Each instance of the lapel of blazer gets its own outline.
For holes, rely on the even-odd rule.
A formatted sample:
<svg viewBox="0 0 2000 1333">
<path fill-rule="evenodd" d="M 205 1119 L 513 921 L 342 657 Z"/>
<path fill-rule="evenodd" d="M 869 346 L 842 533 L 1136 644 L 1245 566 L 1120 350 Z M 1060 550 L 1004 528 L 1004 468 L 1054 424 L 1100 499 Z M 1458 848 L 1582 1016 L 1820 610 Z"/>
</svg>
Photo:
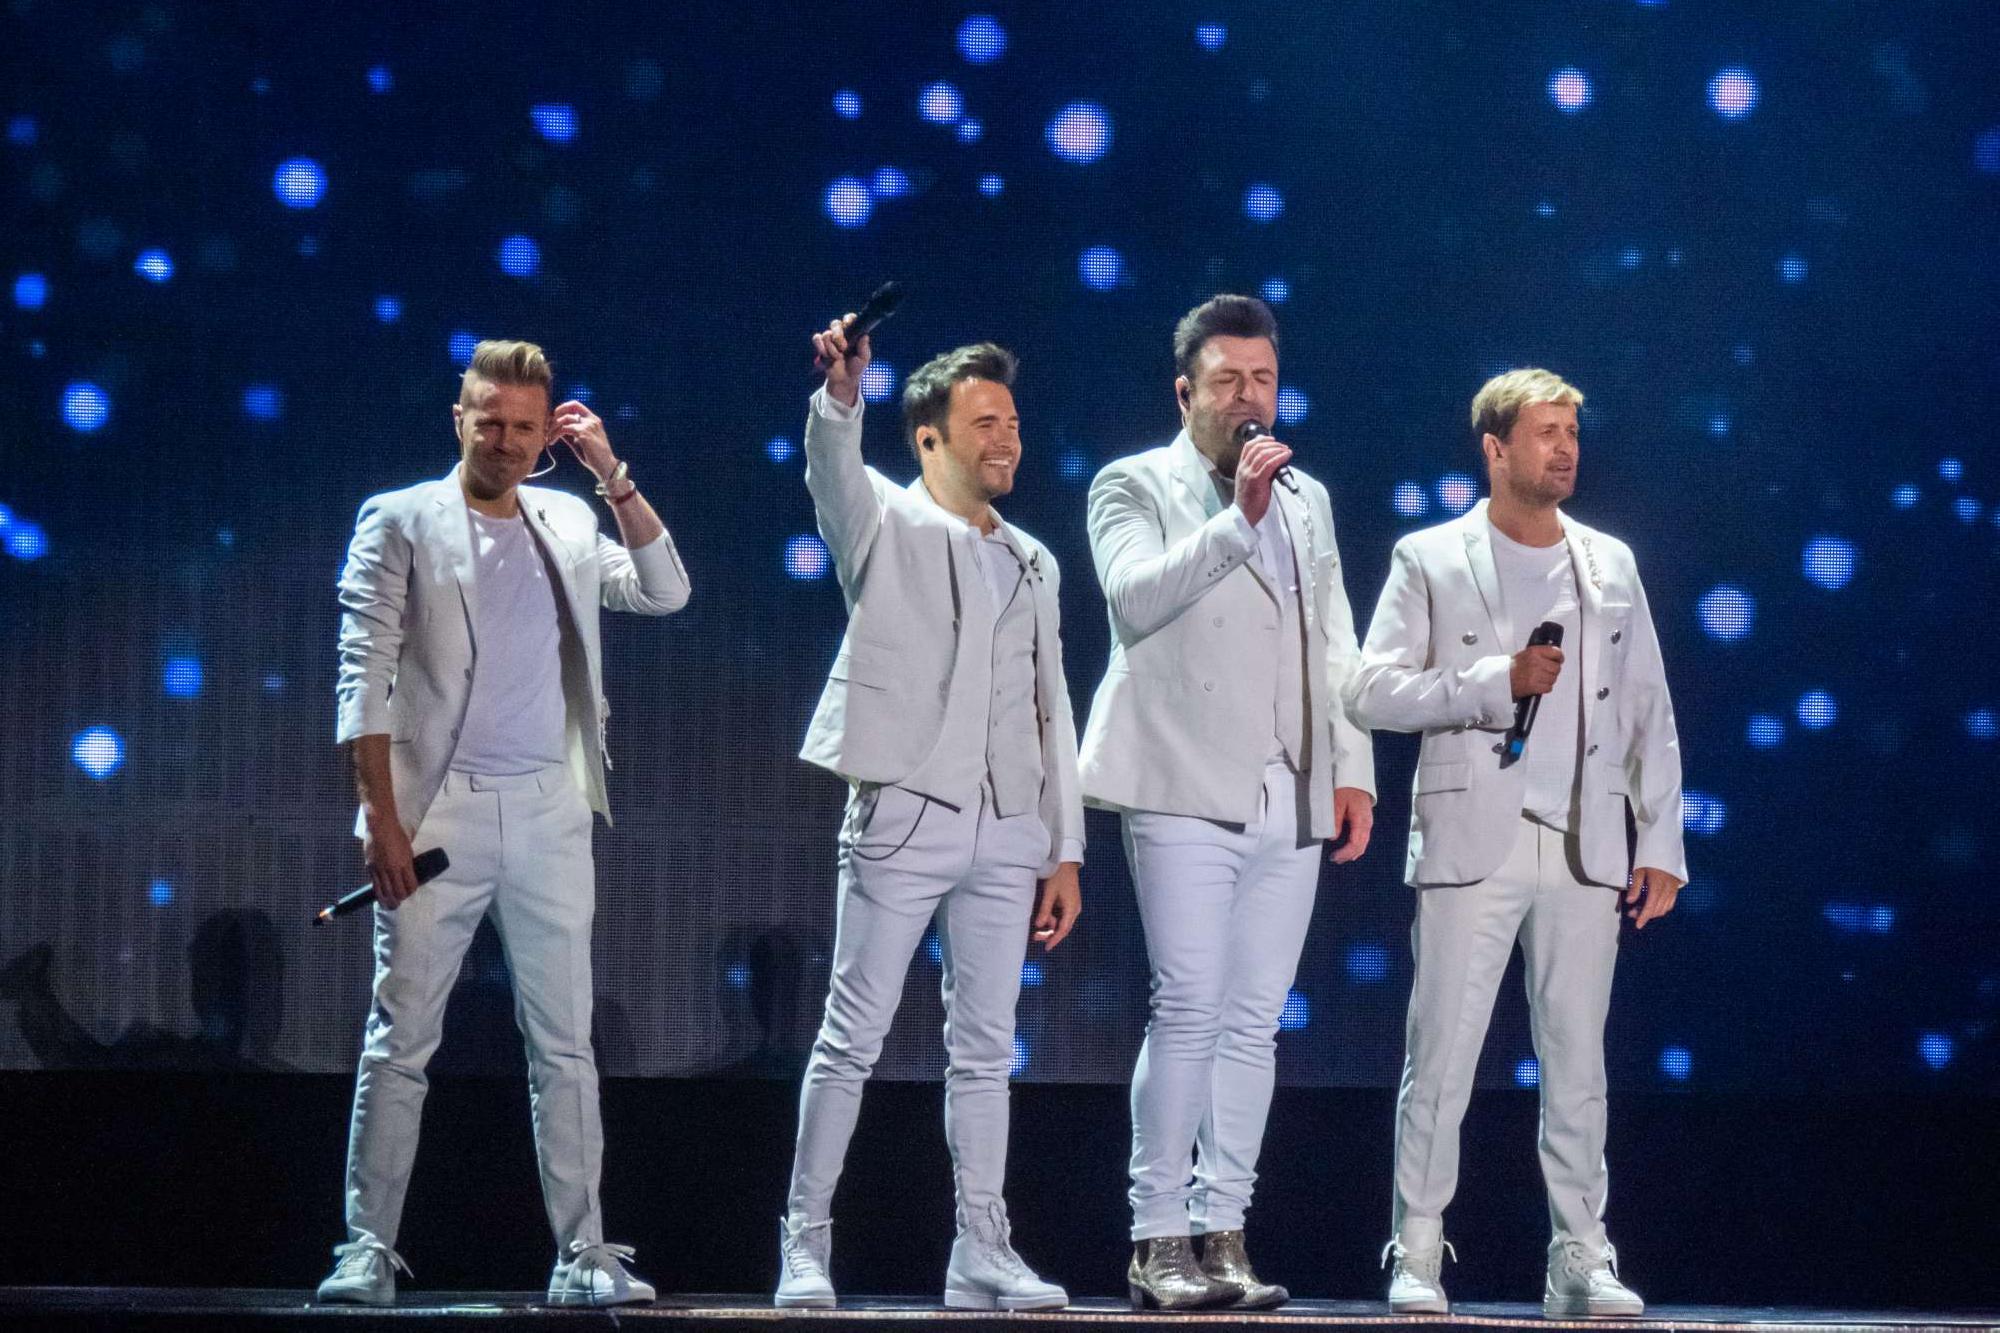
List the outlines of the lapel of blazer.
<svg viewBox="0 0 2000 1333">
<path fill-rule="evenodd" d="M 1204 522 L 1221 512 L 1224 507 L 1214 474 L 1184 429 L 1168 448 L 1169 473 L 1199 510 Z M 1278 596 L 1262 568 L 1260 557 L 1254 556 L 1243 566 L 1263 592 L 1275 602 Z"/>
<path fill-rule="evenodd" d="M 1603 572 L 1593 547 L 1591 530 L 1564 517 L 1562 525 L 1571 560 L 1579 601 L 1578 643 L 1569 647 L 1570 656 L 1581 654 L 1582 711 L 1587 735 L 1589 720 L 1593 715 L 1602 672 L 1602 653 L 1597 635 L 1601 621 Z"/>
<path fill-rule="evenodd" d="M 460 482 L 460 470 L 455 466 L 451 473 L 434 485 L 432 500 L 437 537 L 457 584 L 466 618 L 468 637 L 476 642 L 476 566 L 472 541 L 471 523 Z"/>
<path fill-rule="evenodd" d="M 539 493 L 523 487 L 518 493 L 522 515 L 530 532 L 540 544 L 554 570 L 556 587 L 573 622 L 581 613 L 569 570 L 573 547 L 557 533 L 547 517 L 547 504 Z"/>
<path fill-rule="evenodd" d="M 1315 623 L 1316 594 L 1311 537 L 1315 523 L 1309 499 L 1303 492 L 1295 496 L 1282 485 L 1274 485 L 1272 502 L 1278 506 L 1285 521 L 1288 540 L 1294 561 L 1304 630 L 1309 636 Z"/>
<path fill-rule="evenodd" d="M 1486 518 L 1487 502 L 1482 500 L 1460 521 L 1465 555 L 1495 634 L 1499 652 L 1512 653 L 1516 642 L 1512 623 L 1505 606 L 1493 556 L 1489 525 Z"/>
<path fill-rule="evenodd" d="M 1036 685 L 1038 722 L 1046 742 L 1046 722 L 1053 712 L 1050 702 L 1056 687 L 1048 658 L 1040 651 L 1045 640 L 1054 640 L 1059 633 L 1057 618 L 1059 609 L 1042 575 L 1038 553 L 1032 553 L 995 510 L 994 516 L 1003 541 L 1021 562 L 1021 584 L 1031 599 L 1032 622 L 1034 629 L 1033 656 Z M 1005 609 L 996 606 L 996 617 Z"/>
</svg>

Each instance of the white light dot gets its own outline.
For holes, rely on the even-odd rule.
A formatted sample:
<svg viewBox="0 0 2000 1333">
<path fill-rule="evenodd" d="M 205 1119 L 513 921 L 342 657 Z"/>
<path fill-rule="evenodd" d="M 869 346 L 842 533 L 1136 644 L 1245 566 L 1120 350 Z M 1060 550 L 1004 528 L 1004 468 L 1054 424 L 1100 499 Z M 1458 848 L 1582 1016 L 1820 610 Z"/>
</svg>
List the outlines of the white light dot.
<svg viewBox="0 0 2000 1333">
<path fill-rule="evenodd" d="M 319 163 L 309 158 L 299 157 L 287 160 L 279 165 L 273 176 L 273 190 L 278 199 L 288 207 L 296 209 L 315 208 L 324 196 L 328 185 L 326 175 Z"/>
<path fill-rule="evenodd" d="M 1718 115 L 1727 120 L 1740 120 L 1746 118 L 1756 106 L 1759 96 L 1758 85 L 1748 71 L 1739 67 L 1731 67 L 1718 72 L 1708 84 L 1707 94 L 1710 106 Z"/>
<path fill-rule="evenodd" d="M 939 81 L 926 86 L 920 94 L 918 103 L 920 115 L 927 121 L 940 124 L 953 124 L 961 118 L 964 110 L 962 94 L 949 82 Z"/>
<path fill-rule="evenodd" d="M 1697 605 L 1697 612 L 1704 631 L 1710 638 L 1722 641 L 1735 641 L 1748 637 L 1754 625 L 1756 607 L 1754 598 L 1745 590 L 1732 585 L 1719 585 L 1702 596 Z"/>
<path fill-rule="evenodd" d="M 1548 97 L 1555 106 L 1566 113 L 1576 113 L 1588 106 L 1592 99 L 1593 93 L 1590 81 L 1583 71 L 1573 66 L 1558 69 L 1550 76 L 1547 87 Z"/>
<path fill-rule="evenodd" d="M 1080 163 L 1095 162 L 1107 152 L 1113 138 L 1113 125 L 1110 117 L 1103 107 L 1091 102 L 1073 102 L 1060 109 L 1045 128 L 1045 139 L 1052 151 L 1065 160 Z"/>
<path fill-rule="evenodd" d="M 866 223 L 872 210 L 873 198 L 867 183 L 856 177 L 838 178 L 830 184 L 826 192 L 823 205 L 826 215 L 838 226 L 845 228 L 856 228 Z"/>
<path fill-rule="evenodd" d="M 811 581 L 824 578 L 831 568 L 830 554 L 820 538 L 812 534 L 798 534 L 787 541 L 784 551 L 784 566 L 789 577 L 801 581 Z"/>
<path fill-rule="evenodd" d="M 1806 544 L 1801 557 L 1802 571 L 1809 582 L 1834 591 L 1843 587 L 1854 577 L 1857 552 L 1851 543 L 1838 537 L 1821 536 L 1813 539 Z"/>
</svg>

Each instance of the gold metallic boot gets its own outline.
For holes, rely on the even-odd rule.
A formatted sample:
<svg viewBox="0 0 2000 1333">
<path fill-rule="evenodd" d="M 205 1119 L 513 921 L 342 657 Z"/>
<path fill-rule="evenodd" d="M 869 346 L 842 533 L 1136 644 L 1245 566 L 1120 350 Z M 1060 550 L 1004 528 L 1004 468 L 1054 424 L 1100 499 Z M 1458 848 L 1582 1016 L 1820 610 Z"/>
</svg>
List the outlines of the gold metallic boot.
<svg viewBox="0 0 2000 1333">
<path fill-rule="evenodd" d="M 1244 1232 L 1239 1229 L 1206 1234 L 1202 1242 L 1200 1260 L 1202 1270 L 1211 1278 L 1241 1287 L 1244 1294 L 1236 1304 L 1238 1308 L 1267 1309 L 1282 1305 L 1290 1298 L 1287 1289 L 1278 1285 L 1261 1282 L 1254 1273 L 1247 1255 Z"/>
<path fill-rule="evenodd" d="M 1128 1292 L 1132 1309 L 1193 1310 L 1233 1304 L 1243 1296 L 1243 1288 L 1232 1282 L 1218 1281 L 1204 1272 L 1195 1257 L 1189 1237 L 1170 1236 L 1137 1241 L 1128 1270 Z"/>
</svg>

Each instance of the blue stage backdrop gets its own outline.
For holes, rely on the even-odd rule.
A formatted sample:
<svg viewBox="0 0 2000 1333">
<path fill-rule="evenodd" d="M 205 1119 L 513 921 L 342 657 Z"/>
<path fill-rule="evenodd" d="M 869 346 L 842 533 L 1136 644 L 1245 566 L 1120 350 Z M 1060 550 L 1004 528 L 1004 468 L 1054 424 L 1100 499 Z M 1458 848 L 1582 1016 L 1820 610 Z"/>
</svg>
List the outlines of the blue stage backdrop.
<svg viewBox="0 0 2000 1333">
<path fill-rule="evenodd" d="M 607 623 L 614 829 L 599 831 L 598 1048 L 612 1075 L 796 1074 L 810 1041 L 828 968 L 840 783 L 793 758 L 844 620 L 801 476 L 809 332 L 893 275 L 911 290 L 871 369 L 868 455 L 892 476 L 912 473 L 894 418 L 901 375 L 949 345 L 991 337 L 1019 351 L 1027 457 L 1006 515 L 1045 539 L 1064 565 L 1065 646 L 1081 723 L 1109 635 L 1083 532 L 1086 484 L 1105 461 L 1172 436 L 1170 328 L 1215 291 L 1261 292 L 1283 321 L 1282 433 L 1333 491 L 1348 590 L 1364 627 L 1398 535 L 1465 511 L 1482 487 L 1465 415 L 1476 386 L 1505 367 L 1549 365 L 1588 393 L 1577 516 L 1630 540 L 1651 593 L 1680 720 L 1692 881 L 1677 912 L 1624 947 L 1609 1044 L 1617 1090 L 1995 1090 L 2000 988 L 1995 781 L 2000 772 L 2000 374 L 2000 72 L 1989 5 L 1614 0 L 1235 3 L 586 7 L 113 3 L 7 4 L 0 385 L 0 1066 L 350 1067 L 371 972 L 365 919 L 313 931 L 308 912 L 361 877 L 345 763 L 332 744 L 336 574 L 360 500 L 449 470 L 455 375 L 479 336 L 531 337 L 550 348 L 563 392 L 590 402 L 677 536 L 696 590 L 683 615 Z M 1414 744 L 1384 735 L 1376 845 L 1357 867 L 1328 873 L 1279 1046 L 1287 1081 L 1382 1086 L 1398 1076 L 1412 900 L 1400 880 Z M 1114 820 L 1092 815 L 1085 916 L 1072 943 L 1027 965 L 1017 1067 L 1027 1079 L 1124 1081 L 1145 1021 L 1145 956 Z M 490 937 L 467 960 L 441 1068 L 518 1068 L 503 965 Z M 916 956 L 885 1074 L 941 1074 L 935 945 Z M 1481 1070 L 1488 1086 L 1536 1082 L 1523 1001 L 1509 982 Z M 588 493 L 569 461 L 553 482 Z"/>
</svg>

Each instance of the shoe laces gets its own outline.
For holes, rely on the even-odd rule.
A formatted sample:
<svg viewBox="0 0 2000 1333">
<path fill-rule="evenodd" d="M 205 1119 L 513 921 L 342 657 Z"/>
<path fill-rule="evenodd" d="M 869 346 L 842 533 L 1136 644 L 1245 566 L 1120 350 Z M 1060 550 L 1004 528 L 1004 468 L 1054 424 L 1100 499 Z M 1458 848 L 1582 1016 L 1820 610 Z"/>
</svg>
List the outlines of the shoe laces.
<svg viewBox="0 0 2000 1333">
<path fill-rule="evenodd" d="M 1440 1239 L 1437 1249 L 1421 1251 L 1410 1248 L 1398 1236 L 1392 1238 L 1383 1249 L 1379 1266 L 1387 1266 L 1393 1257 L 1398 1272 L 1407 1272 L 1433 1285 L 1440 1276 L 1444 1254 L 1449 1254 L 1452 1261 L 1457 1262 L 1455 1250 L 1450 1241 Z"/>
<path fill-rule="evenodd" d="M 570 1243 L 569 1250 L 572 1257 L 565 1279 L 566 1287 L 572 1290 L 591 1286 L 591 1274 L 601 1271 L 614 1286 L 630 1281 L 622 1261 L 634 1258 L 634 1247 L 600 1241 L 592 1242 L 577 1240 Z"/>
<path fill-rule="evenodd" d="M 795 1224 L 789 1219 L 784 1219 L 783 1226 L 785 1243 L 782 1247 L 788 1274 L 794 1276 L 817 1269 L 823 1270 L 826 1262 L 817 1251 L 816 1242 L 823 1243 L 824 1238 L 830 1236 L 831 1218 L 816 1222 Z"/>
<path fill-rule="evenodd" d="M 1030 1275 L 1024 1262 L 1011 1246 L 1011 1225 L 1001 1204 L 994 1201 L 983 1219 L 976 1220 L 969 1228 L 989 1262 L 1011 1277 L 1024 1278 Z"/>
<path fill-rule="evenodd" d="M 1613 1281 L 1617 1281 L 1617 1256 L 1615 1248 L 1607 1240 L 1598 1251 L 1579 1239 L 1567 1238 L 1562 1243 L 1564 1268 L 1567 1272 L 1587 1280 L 1595 1280 L 1607 1274 Z"/>
<path fill-rule="evenodd" d="M 407 1276 L 415 1277 L 403 1257 L 386 1244 L 373 1240 L 347 1242 L 335 1247 L 333 1253 L 340 1258 L 335 1271 L 336 1276 L 353 1277 L 362 1275 L 378 1256 L 389 1264 L 393 1270 L 398 1270 Z"/>
</svg>

